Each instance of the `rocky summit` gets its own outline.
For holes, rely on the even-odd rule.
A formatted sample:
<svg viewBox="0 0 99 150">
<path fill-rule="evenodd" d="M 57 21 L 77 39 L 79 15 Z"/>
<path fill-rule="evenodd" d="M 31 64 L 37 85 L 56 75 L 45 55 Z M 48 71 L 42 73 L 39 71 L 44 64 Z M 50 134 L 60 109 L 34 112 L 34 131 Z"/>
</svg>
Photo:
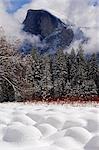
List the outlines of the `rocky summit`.
<svg viewBox="0 0 99 150">
<path fill-rule="evenodd" d="M 34 35 L 36 35 L 40 37 L 42 46 L 40 47 L 39 45 L 38 49 L 41 53 L 45 53 L 46 52 L 50 53 L 54 53 L 59 49 L 63 49 L 68 46 L 70 45 L 73 40 L 74 35 L 73 31 L 68 25 L 64 24 L 61 20 L 50 13 L 44 10 L 28 10 L 27 15 L 23 23 L 24 25 L 24 26 L 23 30 L 28 33 Z"/>
</svg>

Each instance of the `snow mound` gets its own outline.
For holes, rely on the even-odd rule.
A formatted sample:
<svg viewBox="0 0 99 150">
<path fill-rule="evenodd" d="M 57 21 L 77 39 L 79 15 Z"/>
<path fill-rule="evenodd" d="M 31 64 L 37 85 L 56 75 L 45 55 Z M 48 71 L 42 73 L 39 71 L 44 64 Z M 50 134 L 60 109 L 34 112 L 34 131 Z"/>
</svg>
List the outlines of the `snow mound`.
<svg viewBox="0 0 99 150">
<path fill-rule="evenodd" d="M 42 115 L 38 114 L 31 112 L 33 113 L 28 113 L 27 116 L 30 117 L 30 118 L 38 123 L 44 122 L 44 117 Z"/>
<path fill-rule="evenodd" d="M 72 127 L 84 127 L 88 124 L 87 123 L 84 119 L 76 119 L 74 120 L 70 119 L 72 120 L 67 120 L 64 124 L 63 129 L 66 129 Z"/>
<path fill-rule="evenodd" d="M 95 136 L 86 144 L 85 149 L 86 150 L 99 150 L 99 135 L 98 135 L 96 136 Z"/>
<path fill-rule="evenodd" d="M 27 113 L 26 111 L 22 110 L 15 110 L 13 113 L 13 115 L 23 115 Z"/>
<path fill-rule="evenodd" d="M 2 114 L 0 111 L 0 124 L 6 124 L 10 123 L 9 114 L 8 116 L 5 112 L 4 115 L 2 111 Z"/>
<path fill-rule="evenodd" d="M 49 146 L 46 146 L 38 148 L 33 149 L 33 148 L 27 150 L 64 150 L 63 148 L 53 145 Z M 28 149 L 24 149 L 26 150 Z"/>
<path fill-rule="evenodd" d="M 46 119 L 46 123 L 47 123 L 53 126 L 57 129 L 61 129 L 63 127 L 64 123 L 64 119 L 62 118 L 60 117 L 62 116 L 57 115 L 59 116 L 51 116 Z"/>
<path fill-rule="evenodd" d="M 81 146 L 80 146 L 78 142 L 76 142 L 72 137 L 66 136 L 68 137 L 63 137 L 55 141 L 54 144 L 62 148 L 66 149 L 70 149 L 71 150 L 73 148 L 79 148 L 79 150 Z"/>
<path fill-rule="evenodd" d="M 57 132 L 57 129 L 51 125 L 49 124 L 43 123 L 45 124 L 40 124 L 37 128 L 40 130 L 44 137 L 45 136 L 46 137 L 51 135 Z"/>
<path fill-rule="evenodd" d="M 38 104 L 40 105 L 34 104 L 12 103 L 7 103 L 3 104 L 0 104 L 0 150 L 99 150 L 99 129 L 98 131 L 99 125 L 99 112 L 98 107 L 74 107 L 67 105 L 62 106 L 60 105 L 56 105 Z"/>
<path fill-rule="evenodd" d="M 56 141 L 56 138 L 58 140 L 59 139 L 63 137 L 64 137 L 64 136 L 66 132 L 66 130 L 63 130 L 59 131 L 47 137 L 46 136 L 46 141 L 51 142 L 49 143 L 54 143 L 52 142 Z"/>
<path fill-rule="evenodd" d="M 96 119 L 92 118 L 90 118 L 87 120 L 87 124 L 86 129 L 91 132 L 97 132 L 95 133 L 99 132 L 99 123 L 98 116 Z"/>
<path fill-rule="evenodd" d="M 19 124 L 17 123 L 18 124 L 13 124 L 7 127 L 4 135 L 3 140 L 7 142 L 20 143 L 28 142 L 29 141 L 33 141 L 35 139 L 41 139 L 39 138 L 43 135 L 41 133 L 36 127 L 30 126 L 21 125 L 19 122 Z"/>
<path fill-rule="evenodd" d="M 26 125 L 35 125 L 36 123 L 36 122 L 27 116 L 25 115 L 16 115 L 15 117 L 14 115 L 12 122 L 20 122 Z"/>
<path fill-rule="evenodd" d="M 66 132 L 65 136 L 69 136 L 73 138 L 77 141 L 83 144 L 85 144 L 89 141 L 92 136 L 91 133 L 90 133 L 85 129 L 81 127 L 71 127 L 73 128 L 69 128 Z"/>
<path fill-rule="evenodd" d="M 0 140 L 2 140 L 4 132 L 5 132 L 6 125 L 2 124 L 0 124 Z"/>
</svg>

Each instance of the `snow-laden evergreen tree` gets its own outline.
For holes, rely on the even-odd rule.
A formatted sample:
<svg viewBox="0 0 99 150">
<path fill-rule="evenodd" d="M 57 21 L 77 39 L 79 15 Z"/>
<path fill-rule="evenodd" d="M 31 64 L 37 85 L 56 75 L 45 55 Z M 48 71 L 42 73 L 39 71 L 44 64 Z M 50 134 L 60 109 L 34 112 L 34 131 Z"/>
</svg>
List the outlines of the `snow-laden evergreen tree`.
<svg viewBox="0 0 99 150">
<path fill-rule="evenodd" d="M 55 57 L 54 66 L 54 89 L 56 97 L 60 97 L 65 95 L 65 87 L 67 82 L 68 76 L 68 70 L 66 62 L 66 59 L 63 51 L 62 50 L 58 50 Z"/>
<path fill-rule="evenodd" d="M 53 88 L 52 87 L 52 92 L 51 93 L 53 98 L 59 97 L 60 96 L 60 92 L 59 79 L 59 71 L 57 67 L 57 63 L 56 58 L 55 56 L 51 56 L 51 77 Z"/>
<path fill-rule="evenodd" d="M 41 80 L 42 92 L 42 96 L 44 99 L 52 97 L 51 96 L 51 92 L 53 87 L 52 81 L 51 78 L 52 80 L 51 73 L 51 69 L 50 62 L 51 64 L 49 55 L 45 55 L 43 56 L 42 57 L 42 69 L 43 75 Z"/>
<path fill-rule="evenodd" d="M 68 79 L 65 87 L 65 94 L 66 98 L 67 96 L 71 96 L 71 93 L 72 89 L 71 84 L 69 80 Z"/>
<path fill-rule="evenodd" d="M 96 84 L 98 93 L 99 93 L 99 73 L 98 66 L 96 58 L 96 54 L 95 53 L 93 54 L 92 55 L 88 63 L 88 76 L 90 80 L 94 80 L 95 84 Z"/>
<path fill-rule="evenodd" d="M 76 97 L 83 97 L 84 95 L 83 88 L 82 90 L 82 85 L 81 84 L 77 84 L 73 86 L 72 87 L 70 94 L 71 96 Z"/>
<path fill-rule="evenodd" d="M 42 65 L 43 65 L 41 57 L 35 48 L 34 50 L 33 48 L 32 52 L 33 64 L 32 64 L 33 78 L 33 86 L 34 88 L 33 93 L 33 97 L 36 98 L 40 98 L 42 95 L 42 85 L 41 80 L 42 82 L 43 74 Z"/>
<path fill-rule="evenodd" d="M 96 56 L 95 52 L 94 55 L 93 53 L 89 61 L 89 72 L 88 70 L 89 79 L 93 79 L 95 82 L 97 80 L 98 68 L 96 57 Z"/>
<path fill-rule="evenodd" d="M 73 64 L 76 64 L 72 66 L 74 66 L 72 70 L 70 71 L 75 73 L 74 74 L 72 77 L 73 77 L 72 80 L 72 81 L 74 85 L 79 84 L 79 85 L 82 84 L 83 81 L 86 80 L 87 76 L 87 64 L 84 56 L 84 52 L 81 46 L 80 45 L 76 58 L 76 62 Z"/>
<path fill-rule="evenodd" d="M 94 80 L 90 79 L 92 80 L 84 80 L 82 84 L 82 88 L 83 94 L 84 97 L 89 96 L 93 96 L 98 95 L 97 90 L 96 84 L 95 84 Z"/>
<path fill-rule="evenodd" d="M 69 57 L 68 62 L 69 60 L 68 65 L 68 77 L 69 81 L 73 79 L 76 73 L 77 67 L 77 63 L 75 50 L 73 49 L 72 48 L 70 55 L 69 53 Z"/>
<path fill-rule="evenodd" d="M 21 54 L 19 54 L 17 49 L 16 49 L 15 45 L 11 44 L 9 44 L 9 42 L 7 40 L 5 35 L 1 33 L 0 36 L 0 77 L 2 80 L 2 84 L 1 89 L 2 87 L 2 93 L 0 93 L 2 96 L 2 100 L 8 101 L 9 99 L 9 101 L 13 99 L 14 100 L 16 100 L 16 96 L 19 91 L 21 88 L 21 84 L 23 80 L 22 81 L 23 68 L 21 56 Z"/>
<path fill-rule="evenodd" d="M 33 61 L 33 59 L 31 55 L 28 55 L 24 57 L 24 66 L 25 64 L 24 70 L 23 72 L 25 73 L 23 75 L 25 80 L 26 85 L 25 83 L 24 95 L 24 99 L 30 100 L 31 99 L 32 100 L 33 99 L 34 89 L 33 84 L 34 80 L 32 67 Z"/>
<path fill-rule="evenodd" d="M 52 87 L 50 92 L 51 96 L 51 98 L 54 98 L 55 96 L 55 85 L 54 80 L 56 73 L 56 66 L 55 59 L 55 55 L 49 55 L 50 63 L 50 67 L 51 79 Z"/>
</svg>

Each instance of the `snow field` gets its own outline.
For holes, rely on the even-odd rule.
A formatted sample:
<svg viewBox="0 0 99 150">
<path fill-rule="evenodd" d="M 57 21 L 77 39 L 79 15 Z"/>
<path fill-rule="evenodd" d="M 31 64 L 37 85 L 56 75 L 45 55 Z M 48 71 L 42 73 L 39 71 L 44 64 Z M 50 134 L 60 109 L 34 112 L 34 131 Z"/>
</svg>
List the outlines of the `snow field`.
<svg viewBox="0 0 99 150">
<path fill-rule="evenodd" d="M 41 105 L 27 104 L 27 105 L 19 103 L 9 103 L 7 104 L 0 104 L 0 150 L 18 150 L 16 149 L 23 150 L 99 150 L 99 107 L 74 107 L 70 106 L 50 105 Z"/>
</svg>

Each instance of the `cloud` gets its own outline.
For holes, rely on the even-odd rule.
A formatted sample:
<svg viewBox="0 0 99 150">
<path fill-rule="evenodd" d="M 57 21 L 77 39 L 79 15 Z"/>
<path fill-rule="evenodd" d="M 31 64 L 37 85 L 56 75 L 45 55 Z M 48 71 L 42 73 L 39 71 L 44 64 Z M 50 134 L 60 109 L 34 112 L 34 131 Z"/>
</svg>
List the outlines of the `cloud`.
<svg viewBox="0 0 99 150">
<path fill-rule="evenodd" d="M 81 27 L 81 28 L 85 34 L 87 36 L 90 38 L 89 42 L 83 47 L 88 51 L 86 52 L 98 51 L 99 53 L 99 20 L 98 16 L 99 12 L 99 7 L 94 7 L 94 2 L 99 2 L 98 0 L 41 0 L 31 0 L 33 1 L 29 4 L 25 5 L 20 9 L 16 12 L 15 16 L 20 22 L 24 22 L 23 21 L 26 15 L 27 10 L 30 9 L 43 9 L 47 10 L 53 14 L 66 22 L 66 20 L 69 20 L 71 23 L 76 25 L 76 27 Z M 77 45 L 77 43 L 78 42 L 75 42 L 76 44 L 73 45 Z M 88 29 L 86 28 L 84 27 L 88 27 Z M 78 43 L 79 45 L 79 40 Z"/>
<path fill-rule="evenodd" d="M 19 36 L 19 35 L 21 31 L 22 25 L 17 21 L 19 20 L 15 19 L 13 15 L 9 15 L 6 11 L 6 8 L 3 2 L 1 0 L 0 5 L 0 26 L 2 26 L 5 32 L 6 36 L 11 36 L 12 35 L 14 37 Z"/>
<path fill-rule="evenodd" d="M 99 7 L 94 7 L 92 4 L 97 0 L 31 0 L 31 3 L 25 4 L 23 5 L 22 3 L 21 8 L 19 7 L 16 12 L 13 13 L 15 14 L 10 14 L 6 13 L 5 8 L 7 4 L 4 5 L 4 2 L 0 9 L 0 25 L 3 25 L 8 33 L 11 35 L 10 33 L 16 33 L 14 34 L 18 36 L 18 34 L 20 34 L 22 26 L 21 24 L 25 18 L 28 9 L 43 9 L 47 10 L 59 18 L 63 20 L 65 21 L 63 22 L 67 22 L 68 19 L 71 23 L 76 25 L 76 27 L 81 27 L 81 28 L 85 34 L 87 36 L 91 39 L 90 40 L 84 48 L 88 50 L 86 51 L 98 51 L 99 53 L 99 21 L 98 17 L 99 11 Z M 7 0 L 5 1 L 9 1 L 9 5 L 11 5 L 10 7 L 12 7 L 11 3 L 10 2 L 15 0 Z M 89 27 L 85 29 L 84 27 Z M 73 45 L 77 45 L 77 43 Z M 0 0 L 3 1 L 5 0 Z M 96 1 L 99 2 L 98 0 Z M 1 1 L 0 3 L 1 5 Z M 79 41 L 78 42 L 79 44 Z"/>
<path fill-rule="evenodd" d="M 96 17 L 98 17 L 99 10 L 99 6 L 98 8 L 88 5 L 89 4 L 89 0 L 41 0 L 43 1 L 39 0 L 32 0 L 32 2 L 28 4 L 23 6 L 22 8 L 17 11 L 17 14 L 21 14 L 20 16 L 18 15 L 20 17 L 21 15 L 21 20 L 25 18 L 24 17 L 28 9 L 44 9 L 49 11 L 60 18 L 65 20 L 67 19 L 69 20 L 78 26 L 83 26 L 81 25 L 88 26 L 92 26 L 92 27 L 96 25 L 96 23 L 99 27 L 99 21 L 96 22 Z"/>
<path fill-rule="evenodd" d="M 86 35 L 86 36 L 90 37 L 90 39 L 86 45 L 84 45 L 84 50 L 85 48 L 86 52 L 91 52 L 91 53 L 95 52 L 99 52 L 99 27 L 97 28 L 91 28 L 84 31 Z"/>
<path fill-rule="evenodd" d="M 33 43 L 41 42 L 39 41 L 39 37 L 35 36 L 31 36 L 26 34 L 26 33 L 22 31 L 23 26 L 21 22 L 19 22 L 17 18 L 16 18 L 14 14 L 9 14 L 6 10 L 6 8 L 8 4 L 5 5 L 4 1 L 2 0 L 0 2 L 0 27 L 2 27 L 4 31 L 4 35 L 5 34 L 8 41 L 12 43 L 13 43 L 17 40 L 21 40 L 19 41 L 22 42 L 26 39 Z M 8 0 L 6 1 L 10 3 L 10 1 Z"/>
</svg>

